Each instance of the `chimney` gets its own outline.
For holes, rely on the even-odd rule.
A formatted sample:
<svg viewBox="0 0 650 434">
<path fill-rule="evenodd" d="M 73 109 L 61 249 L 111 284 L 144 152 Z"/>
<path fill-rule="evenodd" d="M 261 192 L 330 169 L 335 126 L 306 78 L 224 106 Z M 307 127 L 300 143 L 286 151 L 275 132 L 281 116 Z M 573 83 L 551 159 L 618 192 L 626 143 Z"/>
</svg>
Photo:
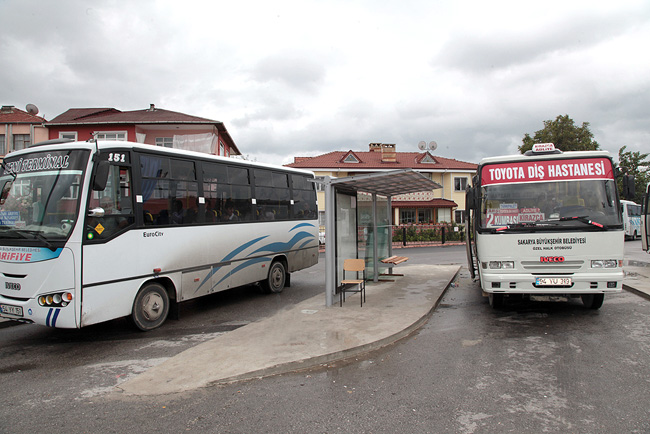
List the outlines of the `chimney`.
<svg viewBox="0 0 650 434">
<path fill-rule="evenodd" d="M 382 162 L 391 163 L 395 163 L 397 162 L 396 157 L 396 145 L 394 144 L 381 144 L 381 160 Z"/>
<path fill-rule="evenodd" d="M 10 114 L 13 113 L 14 106 L 8 105 L 6 106 L 2 106 L 1 108 L 1 112 L 6 114 Z"/>
<path fill-rule="evenodd" d="M 150 104 L 149 112 L 150 111 L 152 112 L 155 111 L 155 104 Z"/>
<path fill-rule="evenodd" d="M 372 152 L 376 152 L 381 151 L 382 147 L 382 144 L 380 143 L 370 143 L 369 146 L 369 151 Z"/>
</svg>

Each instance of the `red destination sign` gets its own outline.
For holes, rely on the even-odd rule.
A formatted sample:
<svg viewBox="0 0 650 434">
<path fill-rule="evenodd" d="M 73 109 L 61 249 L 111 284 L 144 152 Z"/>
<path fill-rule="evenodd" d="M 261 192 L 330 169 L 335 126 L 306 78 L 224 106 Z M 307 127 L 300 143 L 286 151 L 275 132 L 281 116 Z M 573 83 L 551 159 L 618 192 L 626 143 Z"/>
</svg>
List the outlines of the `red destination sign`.
<svg viewBox="0 0 650 434">
<path fill-rule="evenodd" d="M 564 159 L 533 161 L 527 161 L 493 164 L 488 164 L 482 167 L 481 174 L 481 185 L 535 182 L 567 180 L 614 179 L 612 164 L 608 158 L 586 158 L 582 159 Z"/>
</svg>

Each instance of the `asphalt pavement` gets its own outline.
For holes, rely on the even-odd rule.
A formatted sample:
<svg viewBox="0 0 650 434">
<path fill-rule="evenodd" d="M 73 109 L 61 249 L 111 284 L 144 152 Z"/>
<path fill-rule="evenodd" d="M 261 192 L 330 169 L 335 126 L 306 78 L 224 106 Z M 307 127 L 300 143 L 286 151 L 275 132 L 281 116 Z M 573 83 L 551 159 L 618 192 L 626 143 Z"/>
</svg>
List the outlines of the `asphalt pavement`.
<svg viewBox="0 0 650 434">
<path fill-rule="evenodd" d="M 395 342 L 416 330 L 426 321 L 438 304 L 447 289 L 457 278 L 461 265 L 402 265 L 393 270 L 404 275 L 385 282 L 367 282 L 367 301 L 360 307 L 359 294 L 348 294 L 341 308 L 336 297 L 336 305 L 326 308 L 324 289 L 322 293 L 295 305 L 290 306 L 274 315 L 224 334 L 189 349 L 131 379 L 117 385 L 113 394 L 125 396 L 173 394 L 217 384 L 262 377 L 312 367 L 361 354 Z M 650 264 L 628 260 L 624 265 L 625 275 L 623 288 L 650 300 Z M 18 323 L 0 320 L 0 327 Z"/>
</svg>

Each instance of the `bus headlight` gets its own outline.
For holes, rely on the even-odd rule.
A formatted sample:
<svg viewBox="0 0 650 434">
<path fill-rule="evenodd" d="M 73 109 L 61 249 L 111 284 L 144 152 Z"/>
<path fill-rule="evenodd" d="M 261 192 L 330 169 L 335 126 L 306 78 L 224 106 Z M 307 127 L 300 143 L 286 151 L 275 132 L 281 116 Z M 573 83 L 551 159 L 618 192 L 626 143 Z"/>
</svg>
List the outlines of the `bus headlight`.
<svg viewBox="0 0 650 434">
<path fill-rule="evenodd" d="M 57 293 L 39 296 L 38 299 L 38 304 L 41 306 L 64 307 L 68 305 L 73 299 L 73 294 L 69 292 L 63 292 L 61 293 Z"/>
<path fill-rule="evenodd" d="M 611 260 L 592 260 L 591 263 L 591 268 L 616 268 L 617 266 L 617 260 L 613 260 L 609 259 Z"/>
<path fill-rule="evenodd" d="M 492 269 L 514 269 L 514 261 L 490 261 L 489 264 L 489 268 Z"/>
</svg>

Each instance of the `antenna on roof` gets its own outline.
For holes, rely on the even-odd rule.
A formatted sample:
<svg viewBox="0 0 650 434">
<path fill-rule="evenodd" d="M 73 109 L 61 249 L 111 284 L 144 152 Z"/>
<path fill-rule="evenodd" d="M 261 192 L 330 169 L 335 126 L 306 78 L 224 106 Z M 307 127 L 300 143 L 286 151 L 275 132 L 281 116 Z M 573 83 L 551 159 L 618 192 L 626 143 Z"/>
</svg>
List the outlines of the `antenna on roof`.
<svg viewBox="0 0 650 434">
<path fill-rule="evenodd" d="M 33 115 L 37 115 L 39 111 L 38 107 L 35 105 L 30 103 L 26 105 L 26 111 L 31 114 Z"/>
<path fill-rule="evenodd" d="M 435 141 L 431 141 L 430 143 L 429 141 L 428 148 L 429 150 L 433 151 L 437 149 L 437 143 Z"/>
<path fill-rule="evenodd" d="M 418 148 L 421 150 L 425 150 L 427 146 L 426 142 L 424 141 L 420 141 L 418 144 Z"/>
</svg>

